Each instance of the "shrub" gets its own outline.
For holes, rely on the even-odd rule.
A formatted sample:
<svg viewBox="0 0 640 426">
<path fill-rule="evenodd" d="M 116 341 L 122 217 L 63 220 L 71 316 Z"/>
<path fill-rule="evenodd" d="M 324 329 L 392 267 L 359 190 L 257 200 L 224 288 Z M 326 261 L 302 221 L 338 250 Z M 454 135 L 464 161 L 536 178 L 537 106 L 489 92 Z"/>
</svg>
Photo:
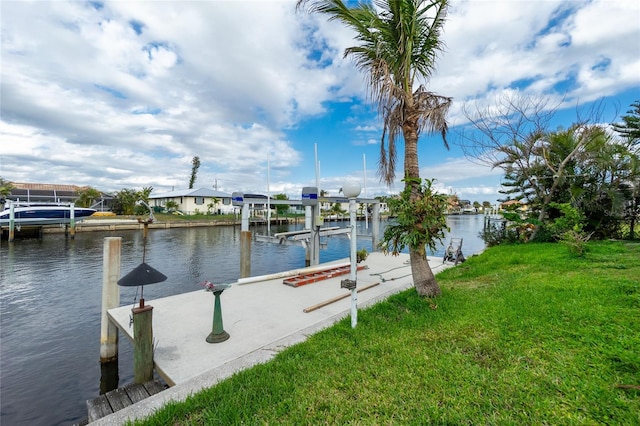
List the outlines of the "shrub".
<svg viewBox="0 0 640 426">
<path fill-rule="evenodd" d="M 483 229 L 478 235 L 485 243 L 489 247 L 496 246 L 502 243 L 515 243 L 520 241 L 519 234 L 517 228 L 507 227 L 505 222 L 500 226 L 492 223 Z"/>
<path fill-rule="evenodd" d="M 568 231 L 562 234 L 560 241 L 562 244 L 569 248 L 570 252 L 574 254 L 579 257 L 584 257 L 586 250 L 587 244 L 592 234 L 587 234 L 582 231 L 573 229 L 575 230 Z"/>
</svg>

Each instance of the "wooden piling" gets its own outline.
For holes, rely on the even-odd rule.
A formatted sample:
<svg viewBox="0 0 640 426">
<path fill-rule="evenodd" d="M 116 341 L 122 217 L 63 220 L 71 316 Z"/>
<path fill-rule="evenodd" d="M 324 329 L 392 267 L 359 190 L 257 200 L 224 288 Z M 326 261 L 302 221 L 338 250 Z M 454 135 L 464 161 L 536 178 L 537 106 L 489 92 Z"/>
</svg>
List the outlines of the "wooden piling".
<svg viewBox="0 0 640 426">
<path fill-rule="evenodd" d="M 251 276 L 251 238 L 252 236 L 251 231 L 241 231 L 240 242 L 240 278 L 245 278 Z"/>
<path fill-rule="evenodd" d="M 153 353 L 152 306 L 147 305 L 132 309 L 133 316 L 134 340 L 133 344 L 134 366 L 134 383 L 141 384 L 149 381 L 153 379 Z"/>
<path fill-rule="evenodd" d="M 104 239 L 103 248 L 103 272 L 102 295 L 101 322 L 100 353 L 100 362 L 110 362 L 118 358 L 118 327 L 108 318 L 107 311 L 112 308 L 118 307 L 120 303 L 120 296 L 117 282 L 120 276 L 121 250 L 121 237 L 108 237 Z"/>
</svg>

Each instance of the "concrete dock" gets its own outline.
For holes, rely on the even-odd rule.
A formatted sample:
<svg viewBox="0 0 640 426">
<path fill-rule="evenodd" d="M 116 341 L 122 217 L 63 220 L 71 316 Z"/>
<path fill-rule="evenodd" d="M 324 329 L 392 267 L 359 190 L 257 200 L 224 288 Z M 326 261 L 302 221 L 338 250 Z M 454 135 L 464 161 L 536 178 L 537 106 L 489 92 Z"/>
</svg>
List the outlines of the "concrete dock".
<svg viewBox="0 0 640 426">
<path fill-rule="evenodd" d="M 221 300 L 224 329 L 232 336 L 224 342 L 209 344 L 205 339 L 212 330 L 214 295 L 204 289 L 179 295 L 153 300 L 146 300 L 146 304 L 153 306 L 153 336 L 157 344 L 154 356 L 155 369 L 171 387 L 138 403 L 96 421 L 94 425 L 118 425 L 130 420 L 149 415 L 170 400 L 181 400 L 203 388 L 212 386 L 236 372 L 267 361 L 284 348 L 303 341 L 310 335 L 331 325 L 350 314 L 351 298 L 347 297 L 306 313 L 305 309 L 351 293 L 340 287 L 340 282 L 350 275 L 339 276 L 297 287 L 282 284 L 284 276 L 272 276 L 259 277 L 255 282 L 236 283 L 222 293 Z M 369 288 L 358 293 L 358 309 L 366 307 L 413 286 L 408 255 L 391 256 L 372 252 L 362 264 L 368 268 L 357 273 L 357 289 Z M 127 337 L 132 338 L 133 328 L 130 324 L 131 305 L 108 310 L 110 318 Z M 434 274 L 453 265 L 452 263 L 443 263 L 441 258 L 428 258 Z M 348 263 L 348 259 L 320 265 L 328 267 Z M 359 317 L 366 314 L 359 311 Z M 302 274 L 305 269 L 297 270 Z"/>
</svg>

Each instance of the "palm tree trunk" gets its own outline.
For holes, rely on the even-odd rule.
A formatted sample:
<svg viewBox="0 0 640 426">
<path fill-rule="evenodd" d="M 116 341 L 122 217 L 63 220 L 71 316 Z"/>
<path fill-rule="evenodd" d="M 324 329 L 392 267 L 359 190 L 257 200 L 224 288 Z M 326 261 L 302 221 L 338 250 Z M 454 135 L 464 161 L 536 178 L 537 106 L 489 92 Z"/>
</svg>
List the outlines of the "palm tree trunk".
<svg viewBox="0 0 640 426">
<path fill-rule="evenodd" d="M 404 174 L 405 172 L 405 188 L 411 186 L 411 200 L 413 201 L 419 194 L 419 183 L 416 179 L 420 178 L 417 148 L 418 140 L 418 123 L 417 119 L 407 118 L 403 125 L 403 131 L 405 143 Z M 421 247 L 409 247 L 412 276 L 417 293 L 421 296 L 428 297 L 433 297 L 441 294 L 441 290 L 429 265 L 426 255 L 426 249 L 424 245 Z"/>
<path fill-rule="evenodd" d="M 409 252 L 412 272 L 412 276 L 417 293 L 421 296 L 426 297 L 433 297 L 441 295 L 441 290 L 428 263 L 425 250 L 422 251 L 410 248 Z"/>
</svg>

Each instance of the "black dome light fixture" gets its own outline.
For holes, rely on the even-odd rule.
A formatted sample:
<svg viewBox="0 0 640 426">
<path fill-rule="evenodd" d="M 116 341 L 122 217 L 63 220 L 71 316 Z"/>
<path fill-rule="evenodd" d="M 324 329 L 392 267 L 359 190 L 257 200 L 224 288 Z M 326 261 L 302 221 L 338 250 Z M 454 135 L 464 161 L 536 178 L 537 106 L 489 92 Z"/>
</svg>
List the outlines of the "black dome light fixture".
<svg viewBox="0 0 640 426">
<path fill-rule="evenodd" d="M 166 280 L 167 276 L 158 271 L 143 261 L 143 262 L 123 277 L 117 282 L 118 285 L 128 287 L 132 287 L 141 286 L 140 308 L 144 307 L 144 303 L 143 290 L 145 285 L 153 284 L 162 282 Z"/>
<path fill-rule="evenodd" d="M 145 285 L 159 283 L 167 280 L 167 276 L 153 268 L 145 262 L 146 252 L 147 234 L 146 230 L 149 222 L 150 224 L 153 220 L 153 214 L 151 209 L 149 206 L 150 216 L 144 223 L 145 230 L 143 238 L 143 256 L 142 263 L 120 279 L 117 283 L 119 286 L 132 287 L 141 286 L 141 295 L 139 305 L 140 309 L 144 307 L 144 300 L 143 291 Z M 147 208 L 149 204 L 144 203 Z"/>
</svg>

